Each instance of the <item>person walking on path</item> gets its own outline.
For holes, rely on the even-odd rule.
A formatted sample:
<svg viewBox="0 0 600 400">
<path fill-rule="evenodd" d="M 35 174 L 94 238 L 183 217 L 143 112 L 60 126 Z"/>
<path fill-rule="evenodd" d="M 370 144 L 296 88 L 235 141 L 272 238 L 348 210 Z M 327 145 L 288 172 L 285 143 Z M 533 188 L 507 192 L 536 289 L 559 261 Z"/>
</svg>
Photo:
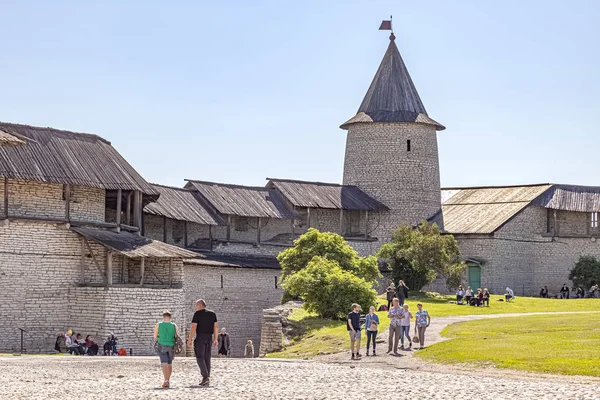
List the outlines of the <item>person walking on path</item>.
<svg viewBox="0 0 600 400">
<path fill-rule="evenodd" d="M 161 362 L 161 366 L 164 379 L 162 386 L 164 388 L 170 388 L 170 378 L 172 374 L 172 365 L 176 340 L 178 333 L 177 327 L 171 320 L 172 315 L 170 311 L 163 311 L 163 320 L 155 325 L 154 332 L 154 338 L 158 343 L 158 354 Z"/>
<path fill-rule="evenodd" d="M 218 336 L 218 357 L 220 358 L 223 356 L 228 356 L 230 351 L 230 337 L 225 328 L 221 328 L 221 332 Z"/>
<path fill-rule="evenodd" d="M 387 308 L 387 310 L 389 310 L 392 303 L 392 301 L 395 296 L 396 290 L 395 286 L 393 282 L 391 282 L 389 286 L 386 290 Z"/>
<path fill-rule="evenodd" d="M 425 342 L 425 332 L 427 327 L 429 327 L 431 320 L 430 316 L 426 310 L 424 310 L 422 304 L 418 302 L 417 306 L 418 310 L 416 314 L 415 330 L 418 336 L 420 345 L 419 349 L 423 349 Z"/>
<path fill-rule="evenodd" d="M 247 344 L 245 347 L 244 357 L 247 358 L 254 358 L 254 347 L 252 341 L 253 340 L 249 340 L 248 339 Z"/>
<path fill-rule="evenodd" d="M 372 306 L 369 308 L 369 312 L 366 316 L 365 324 L 366 328 L 367 338 L 366 352 L 366 356 L 369 356 L 369 351 L 371 340 L 373 344 L 373 356 L 376 356 L 376 338 L 378 330 L 379 322 L 379 318 L 377 314 L 375 314 L 375 308 L 376 307 Z"/>
<path fill-rule="evenodd" d="M 202 376 L 202 380 L 199 385 L 203 387 L 208 387 L 210 382 L 211 358 L 211 343 L 216 348 L 218 344 L 218 324 L 216 314 L 212 311 L 206 309 L 206 302 L 202 299 L 196 300 L 196 310 L 192 320 L 192 324 L 188 341 L 188 346 L 192 346 L 193 342 L 195 356 Z"/>
<path fill-rule="evenodd" d="M 399 283 L 396 289 L 396 296 L 399 300 L 399 306 L 403 306 L 405 301 L 408 297 L 408 293 L 409 289 L 405 284 L 403 280 L 399 280 Z"/>
<path fill-rule="evenodd" d="M 400 333 L 401 341 L 401 349 L 405 349 L 404 344 L 404 338 L 405 336 L 408 340 L 409 345 L 408 349 L 412 348 L 412 341 L 410 335 L 410 321 L 413 317 L 412 312 L 409 311 L 409 307 L 406 303 L 403 306 L 403 312 L 401 322 L 401 335 Z"/>
<path fill-rule="evenodd" d="M 349 332 L 350 340 L 351 344 L 350 344 L 352 355 L 351 360 L 362 358 L 360 351 L 361 332 L 360 323 L 360 305 L 354 303 L 352 306 L 352 312 L 349 313 L 347 317 L 347 329 Z M 356 345 L 356 354 L 355 351 L 355 343 Z"/>
<path fill-rule="evenodd" d="M 399 299 L 394 297 L 392 304 L 393 304 L 392 308 L 388 311 L 388 316 L 390 319 L 389 334 L 388 345 L 388 349 L 387 353 L 393 352 L 396 355 L 398 355 L 398 345 L 400 337 L 401 329 L 401 321 L 403 310 L 399 305 Z"/>
</svg>

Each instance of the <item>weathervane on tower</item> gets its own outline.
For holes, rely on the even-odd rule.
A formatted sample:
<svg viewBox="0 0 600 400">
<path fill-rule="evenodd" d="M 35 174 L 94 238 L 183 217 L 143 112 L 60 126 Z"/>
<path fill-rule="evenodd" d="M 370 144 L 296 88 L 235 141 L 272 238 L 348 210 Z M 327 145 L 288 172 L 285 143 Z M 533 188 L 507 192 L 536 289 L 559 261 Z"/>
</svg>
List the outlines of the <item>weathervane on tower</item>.
<svg viewBox="0 0 600 400">
<path fill-rule="evenodd" d="M 391 41 L 395 40 L 395 36 L 393 32 L 392 21 L 392 15 L 390 15 L 390 20 L 383 20 L 379 28 L 379 30 L 389 30 L 391 31 L 390 38 Z"/>
</svg>

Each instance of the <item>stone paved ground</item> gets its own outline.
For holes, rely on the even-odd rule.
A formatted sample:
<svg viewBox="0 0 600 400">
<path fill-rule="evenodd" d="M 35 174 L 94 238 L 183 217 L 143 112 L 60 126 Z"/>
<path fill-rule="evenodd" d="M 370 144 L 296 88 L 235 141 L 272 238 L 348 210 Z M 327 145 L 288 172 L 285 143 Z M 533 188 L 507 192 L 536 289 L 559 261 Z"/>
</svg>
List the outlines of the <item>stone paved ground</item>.
<svg viewBox="0 0 600 400">
<path fill-rule="evenodd" d="M 212 387 L 208 389 L 194 389 L 189 386 L 198 383 L 199 375 L 194 360 L 182 358 L 175 360 L 174 388 L 169 390 L 155 389 L 161 382 L 158 359 L 154 357 L 64 357 L 38 356 L 8 357 L 0 357 L 0 399 L 192 399 L 209 397 L 217 400 L 232 399 L 357 399 L 366 398 L 389 399 L 446 399 L 463 398 L 465 393 L 475 399 L 600 399 L 600 380 L 572 377 L 557 377 L 502 375 L 477 375 L 459 372 L 445 373 L 417 370 L 403 370 L 384 364 L 357 363 L 345 365 L 307 361 L 292 361 L 232 359 L 214 359 Z M 368 397 L 374 389 L 377 394 Z"/>
</svg>

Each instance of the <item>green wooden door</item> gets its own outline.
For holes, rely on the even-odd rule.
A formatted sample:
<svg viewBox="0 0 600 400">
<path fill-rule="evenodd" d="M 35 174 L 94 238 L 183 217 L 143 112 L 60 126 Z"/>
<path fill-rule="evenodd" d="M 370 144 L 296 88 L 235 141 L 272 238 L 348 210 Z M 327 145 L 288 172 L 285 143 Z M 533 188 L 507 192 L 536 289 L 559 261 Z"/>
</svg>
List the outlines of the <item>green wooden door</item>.
<svg viewBox="0 0 600 400">
<path fill-rule="evenodd" d="M 481 287 L 481 267 L 477 265 L 469 265 L 468 268 L 468 275 L 469 285 L 473 290 L 475 293 L 477 289 Z"/>
</svg>

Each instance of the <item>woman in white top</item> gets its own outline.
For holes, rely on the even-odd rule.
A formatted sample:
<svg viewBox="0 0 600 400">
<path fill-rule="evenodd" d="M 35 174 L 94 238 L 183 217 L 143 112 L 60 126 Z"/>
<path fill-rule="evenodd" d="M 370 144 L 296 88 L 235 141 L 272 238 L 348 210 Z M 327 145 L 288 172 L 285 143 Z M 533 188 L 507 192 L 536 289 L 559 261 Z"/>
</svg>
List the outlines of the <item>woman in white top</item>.
<svg viewBox="0 0 600 400">
<path fill-rule="evenodd" d="M 401 322 L 401 349 L 405 349 L 404 344 L 404 337 L 406 336 L 409 344 L 408 349 L 412 348 L 412 341 L 410 335 L 410 321 L 413 317 L 413 313 L 409 311 L 409 306 L 405 303 L 403 306 L 403 314 Z"/>
</svg>

